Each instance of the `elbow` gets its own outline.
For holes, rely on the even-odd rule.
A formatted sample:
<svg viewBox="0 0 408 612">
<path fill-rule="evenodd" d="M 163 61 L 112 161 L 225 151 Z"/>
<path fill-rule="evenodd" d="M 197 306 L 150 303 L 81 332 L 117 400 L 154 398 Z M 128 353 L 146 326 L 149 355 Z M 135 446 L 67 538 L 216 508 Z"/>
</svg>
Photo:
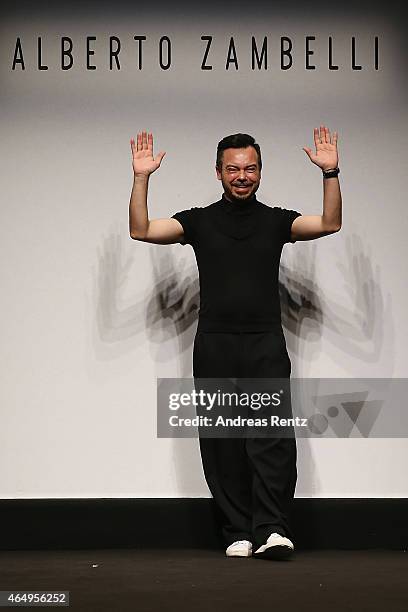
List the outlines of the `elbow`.
<svg viewBox="0 0 408 612">
<path fill-rule="evenodd" d="M 146 241 L 147 236 L 149 228 L 149 221 L 147 225 L 145 228 L 139 226 L 138 229 L 132 229 L 129 223 L 129 232 L 131 239 L 136 240 L 142 241 Z"/>
<path fill-rule="evenodd" d="M 334 224 L 326 225 L 324 228 L 324 234 L 331 235 L 329 234 L 333 234 L 339 232 L 342 226 L 342 224 L 340 223 L 338 224 Z"/>
<path fill-rule="evenodd" d="M 144 241 L 146 237 L 146 236 L 136 232 L 130 232 L 130 238 L 133 240 Z"/>
<path fill-rule="evenodd" d="M 144 230 L 140 228 L 138 229 L 133 229 L 129 228 L 130 237 L 134 240 L 145 241 L 147 236 L 148 231 L 148 227 Z"/>
<path fill-rule="evenodd" d="M 326 219 L 323 214 L 322 218 L 322 222 L 321 224 L 323 233 L 327 235 L 330 234 L 336 233 L 340 231 L 342 226 L 342 221 L 341 217 L 336 219 Z"/>
</svg>

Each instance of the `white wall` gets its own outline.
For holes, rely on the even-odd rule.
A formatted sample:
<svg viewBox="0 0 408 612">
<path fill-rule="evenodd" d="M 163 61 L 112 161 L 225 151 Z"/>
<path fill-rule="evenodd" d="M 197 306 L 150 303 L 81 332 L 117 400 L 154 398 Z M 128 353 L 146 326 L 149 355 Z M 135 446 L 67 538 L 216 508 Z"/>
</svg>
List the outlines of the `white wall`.
<svg viewBox="0 0 408 612">
<path fill-rule="evenodd" d="M 407 216 L 405 186 L 407 86 L 402 65 L 404 45 L 395 13 L 357 12 L 350 6 L 341 20 L 328 11 L 269 12 L 260 5 L 232 15 L 161 9 L 155 16 L 140 7 L 110 13 L 103 3 L 101 8 L 75 15 L 56 8 L 48 14 L 9 13 L 1 27 L 1 267 L 2 299 L 0 473 L 0 498 L 85 497 L 160 497 L 209 496 L 202 473 L 197 439 L 156 439 L 156 377 L 189 376 L 196 319 L 189 307 L 197 303 L 197 272 L 191 247 L 152 245 L 133 242 L 128 235 L 128 205 L 132 179 L 129 139 L 143 128 L 154 132 L 156 148 L 167 152 L 161 168 L 150 180 L 150 216 L 165 217 L 190 206 L 206 205 L 220 198 L 220 184 L 214 176 L 215 145 L 225 135 L 239 131 L 253 134 L 263 148 L 263 176 L 258 198 L 263 202 L 297 209 L 306 214 L 320 214 L 323 190 L 319 171 L 301 149 L 312 144 L 312 128 L 323 122 L 338 131 L 344 212 L 342 232 L 324 239 L 284 247 L 281 280 L 299 305 L 306 296 L 321 312 L 319 319 L 305 315 L 304 304 L 295 320 L 283 317 L 294 377 L 407 377 L 408 338 L 406 320 L 408 301 L 403 263 L 407 258 Z M 298 497 L 406 497 L 408 489 L 404 469 L 408 444 L 405 439 L 300 439 Z M 261 73 L 250 70 L 249 44 L 251 35 L 270 40 L 270 70 Z M 75 69 L 63 73 L 59 68 L 59 36 L 71 36 L 79 47 Z M 296 44 L 295 65 L 290 71 L 279 71 L 279 36 L 290 36 Z M 106 66 L 107 36 L 122 38 L 122 70 L 110 72 Z M 160 71 L 156 59 L 158 37 L 168 34 L 173 44 L 173 67 Z M 235 37 L 240 60 L 240 71 L 223 69 L 230 35 Z M 95 71 L 84 70 L 85 36 L 97 35 Z M 200 35 L 213 34 L 212 71 L 200 71 L 203 46 Z M 16 36 L 22 37 L 27 70 L 10 71 Z M 315 71 L 304 71 L 304 36 L 315 35 Z M 133 35 L 146 34 L 144 70 L 138 72 Z M 356 35 L 363 71 L 350 71 L 350 37 Z M 334 37 L 338 72 L 327 71 L 327 36 Z M 36 71 L 36 39 L 41 34 L 48 71 Z M 380 71 L 372 70 L 373 36 L 380 36 Z"/>
</svg>

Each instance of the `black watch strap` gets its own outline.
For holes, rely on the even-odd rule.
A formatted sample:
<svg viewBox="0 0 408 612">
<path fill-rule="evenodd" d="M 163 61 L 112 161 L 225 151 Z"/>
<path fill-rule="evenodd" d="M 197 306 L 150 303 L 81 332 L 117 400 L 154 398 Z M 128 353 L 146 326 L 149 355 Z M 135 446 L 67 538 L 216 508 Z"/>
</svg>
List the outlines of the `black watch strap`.
<svg viewBox="0 0 408 612">
<path fill-rule="evenodd" d="M 340 169 L 338 168 L 333 168 L 335 169 L 330 169 L 326 171 L 323 170 L 323 178 L 328 178 L 337 177 L 340 172 Z"/>
</svg>

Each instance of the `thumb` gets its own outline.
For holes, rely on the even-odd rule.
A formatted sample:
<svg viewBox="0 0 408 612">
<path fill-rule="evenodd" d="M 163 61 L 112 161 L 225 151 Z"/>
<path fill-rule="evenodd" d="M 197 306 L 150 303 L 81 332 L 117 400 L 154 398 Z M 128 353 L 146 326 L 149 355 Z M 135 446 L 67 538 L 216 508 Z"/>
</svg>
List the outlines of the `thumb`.
<svg viewBox="0 0 408 612">
<path fill-rule="evenodd" d="M 159 163 L 159 165 L 160 165 L 163 158 L 166 152 L 164 151 L 160 151 L 156 156 L 156 157 L 155 161 Z"/>
<path fill-rule="evenodd" d="M 306 147 L 302 147 L 302 148 L 306 153 L 311 160 L 312 158 L 312 151 L 311 149 Z"/>
</svg>

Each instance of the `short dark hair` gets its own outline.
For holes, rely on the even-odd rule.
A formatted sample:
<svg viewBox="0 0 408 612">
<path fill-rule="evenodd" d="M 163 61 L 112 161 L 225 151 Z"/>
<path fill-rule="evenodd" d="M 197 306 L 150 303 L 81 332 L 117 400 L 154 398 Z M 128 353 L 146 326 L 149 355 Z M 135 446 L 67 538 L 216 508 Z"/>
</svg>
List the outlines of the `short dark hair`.
<svg viewBox="0 0 408 612">
<path fill-rule="evenodd" d="M 252 136 L 247 134 L 238 133 L 231 135 L 227 136 L 220 141 L 217 146 L 216 167 L 221 171 L 222 164 L 223 150 L 230 148 L 245 148 L 251 146 L 256 150 L 258 157 L 259 169 L 261 170 L 262 166 L 261 153 L 259 144 L 257 144 Z"/>
</svg>

